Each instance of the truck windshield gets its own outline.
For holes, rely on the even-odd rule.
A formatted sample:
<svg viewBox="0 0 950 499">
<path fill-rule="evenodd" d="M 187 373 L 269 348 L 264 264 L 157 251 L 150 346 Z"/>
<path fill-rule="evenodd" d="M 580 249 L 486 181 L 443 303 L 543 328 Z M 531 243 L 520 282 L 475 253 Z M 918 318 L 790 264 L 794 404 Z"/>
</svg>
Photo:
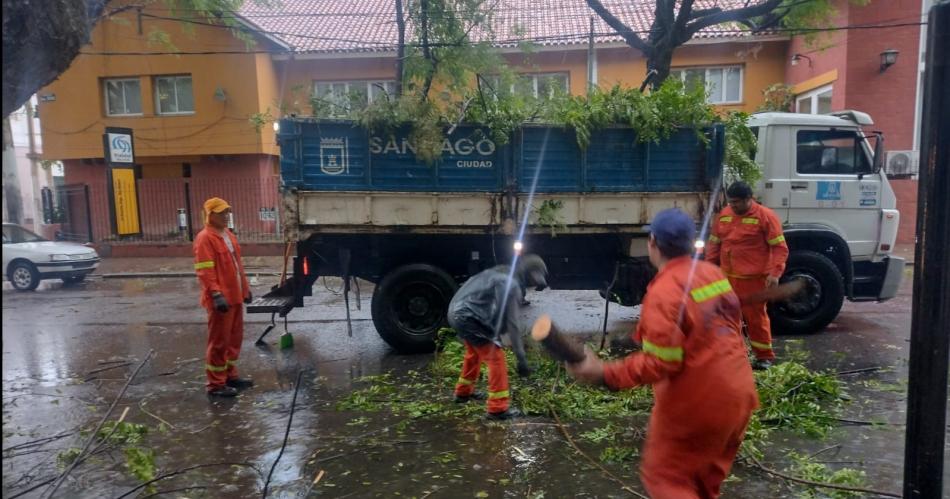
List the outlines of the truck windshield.
<svg viewBox="0 0 950 499">
<path fill-rule="evenodd" d="M 797 172 L 801 174 L 858 174 L 871 172 L 871 166 L 863 145 L 864 141 L 862 136 L 855 131 L 837 130 L 802 130 L 797 133 Z"/>
</svg>

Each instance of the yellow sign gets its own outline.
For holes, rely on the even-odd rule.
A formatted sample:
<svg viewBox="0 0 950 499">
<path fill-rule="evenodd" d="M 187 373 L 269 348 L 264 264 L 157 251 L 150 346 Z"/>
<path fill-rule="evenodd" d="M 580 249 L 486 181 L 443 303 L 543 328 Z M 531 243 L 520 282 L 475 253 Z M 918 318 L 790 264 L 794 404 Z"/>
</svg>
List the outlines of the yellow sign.
<svg viewBox="0 0 950 499">
<path fill-rule="evenodd" d="M 137 202 L 136 184 L 134 170 L 129 168 L 114 168 L 112 174 L 115 221 L 118 235 L 141 234 Z"/>
</svg>

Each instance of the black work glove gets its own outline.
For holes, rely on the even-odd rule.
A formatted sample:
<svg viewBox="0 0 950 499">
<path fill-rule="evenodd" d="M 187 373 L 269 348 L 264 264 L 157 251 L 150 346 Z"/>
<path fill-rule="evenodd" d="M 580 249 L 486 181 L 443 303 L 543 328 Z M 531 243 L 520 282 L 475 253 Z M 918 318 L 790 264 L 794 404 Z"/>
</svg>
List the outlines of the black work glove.
<svg viewBox="0 0 950 499">
<path fill-rule="evenodd" d="M 526 362 L 524 363 L 518 363 L 517 368 L 518 375 L 523 378 L 529 377 L 534 371 Z"/>
<path fill-rule="evenodd" d="M 247 296 L 245 297 L 244 302 L 246 304 L 250 304 L 252 301 L 252 296 L 251 292 L 248 292 Z"/>
<path fill-rule="evenodd" d="M 215 310 L 221 313 L 226 313 L 230 308 L 230 307 L 222 293 L 216 293 L 212 295 L 215 308 Z"/>
</svg>

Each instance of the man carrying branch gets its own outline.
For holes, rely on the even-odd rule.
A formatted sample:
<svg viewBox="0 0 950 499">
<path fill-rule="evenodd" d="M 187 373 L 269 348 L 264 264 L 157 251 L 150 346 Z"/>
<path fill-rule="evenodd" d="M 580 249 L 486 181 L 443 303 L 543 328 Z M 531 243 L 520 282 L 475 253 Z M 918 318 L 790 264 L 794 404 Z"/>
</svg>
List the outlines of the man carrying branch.
<svg viewBox="0 0 950 499">
<path fill-rule="evenodd" d="M 642 482 L 653 498 L 717 498 L 722 482 L 728 475 L 742 440 L 752 412 L 759 404 L 741 332 L 740 303 L 723 273 L 712 264 L 695 260 L 690 256 L 695 238 L 695 224 L 687 214 L 676 208 L 658 212 L 652 223 L 648 246 L 650 262 L 660 270 L 647 289 L 634 339 L 642 344 L 642 349 L 621 360 L 604 363 L 589 349 L 583 362 L 567 365 L 568 372 L 581 381 L 593 384 L 604 384 L 615 391 L 649 384 L 653 386 L 655 402 L 649 425 L 641 469 Z"/>
</svg>

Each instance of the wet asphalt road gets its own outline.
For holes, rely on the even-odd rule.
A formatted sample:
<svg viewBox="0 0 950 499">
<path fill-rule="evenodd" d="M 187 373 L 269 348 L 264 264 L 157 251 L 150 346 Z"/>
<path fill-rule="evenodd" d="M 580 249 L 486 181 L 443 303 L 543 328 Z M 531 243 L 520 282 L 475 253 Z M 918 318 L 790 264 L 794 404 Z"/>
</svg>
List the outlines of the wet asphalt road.
<svg viewBox="0 0 950 499">
<path fill-rule="evenodd" d="M 204 312 L 197 306 L 197 285 L 192 278 L 94 280 L 66 289 L 58 282 L 44 283 L 36 293 L 18 293 L 3 285 L 3 497 L 12 497 L 57 474 L 56 454 L 85 441 L 74 434 L 41 445 L 9 450 L 13 446 L 93 425 L 101 418 L 135 366 L 151 350 L 156 351 L 118 405 L 111 420 L 129 407 L 127 420 L 152 427 L 143 445 L 154 451 L 160 473 L 198 465 L 248 462 L 267 473 L 281 446 L 298 371 L 305 370 L 288 445 L 270 483 L 270 497 L 300 497 L 319 469 L 326 473 L 310 495 L 326 497 L 483 497 L 587 497 L 623 497 L 628 495 L 576 456 L 549 419 L 532 418 L 517 424 L 491 424 L 442 420 L 411 423 L 404 436 L 395 437 L 390 426 L 401 421 L 379 413 L 362 414 L 336 410 L 333 405 L 353 389 L 353 381 L 363 376 L 391 372 L 396 376 L 427 365 L 431 355 L 398 356 L 377 336 L 369 316 L 369 291 L 364 283 L 362 310 L 353 310 L 353 337 L 347 336 L 341 297 L 318 283 L 306 308 L 292 312 L 288 326 L 296 341 L 293 350 L 279 351 L 275 345 L 282 326 L 271 333 L 267 349 L 253 346 L 269 317 L 249 315 L 240 367 L 258 385 L 235 400 L 209 402 L 203 391 Z M 899 297 L 884 304 L 847 304 L 839 319 L 824 333 L 802 338 L 778 337 L 778 355 L 788 339 L 801 339 L 811 355 L 810 367 L 846 370 L 881 366 L 884 370 L 843 377 L 854 401 L 845 408 L 844 419 L 893 422 L 874 426 L 843 424 L 827 441 L 779 437 L 765 458 L 779 468 L 788 449 L 808 453 L 839 444 L 831 463 L 865 470 L 871 488 L 899 492 L 902 474 L 904 412 L 910 314 L 910 275 Z M 206 466 L 162 482 L 158 490 L 193 487 L 164 497 L 260 497 L 263 478 L 245 466 Z M 566 329 L 590 336 L 600 331 L 604 304 L 595 292 L 551 291 L 531 294 L 530 314 L 550 313 Z M 139 483 L 123 471 L 124 457 L 103 453 L 77 468 L 61 490 L 60 497 L 116 497 Z M 724 488 L 725 497 L 785 497 L 791 493 L 785 484 L 738 465 Z M 636 316 L 635 309 L 611 306 L 609 329 L 613 336 L 625 335 Z M 639 488 L 635 464 L 610 467 L 617 476 Z M 263 278 L 252 286 L 261 295 L 273 282 Z M 118 359 L 132 364 L 94 373 Z M 39 497 L 40 488 L 24 497 Z"/>
</svg>

